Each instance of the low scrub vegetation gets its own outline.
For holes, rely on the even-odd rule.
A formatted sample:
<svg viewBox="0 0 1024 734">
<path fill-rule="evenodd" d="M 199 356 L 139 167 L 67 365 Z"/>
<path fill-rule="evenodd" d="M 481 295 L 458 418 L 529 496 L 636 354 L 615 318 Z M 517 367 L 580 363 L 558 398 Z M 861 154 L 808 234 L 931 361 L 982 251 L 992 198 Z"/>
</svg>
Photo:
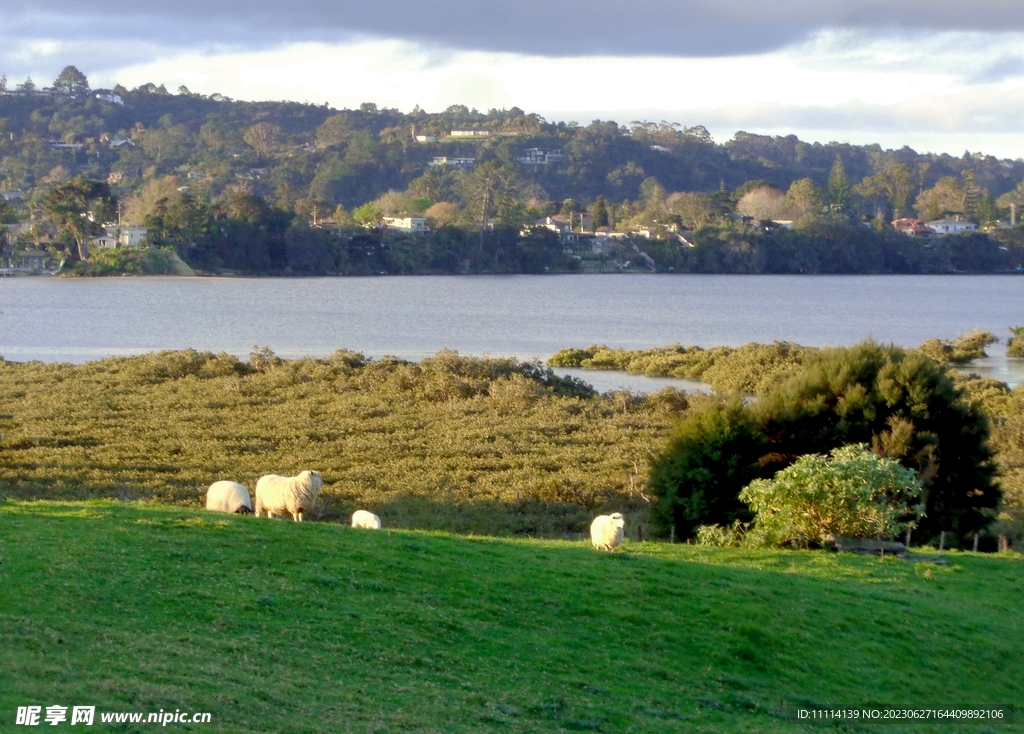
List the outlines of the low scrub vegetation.
<svg viewBox="0 0 1024 734">
<path fill-rule="evenodd" d="M 324 478 L 324 517 L 344 516 L 357 507 L 374 510 L 387 525 L 505 534 L 560 535 L 584 532 L 593 510 L 611 506 L 628 511 L 645 507 L 635 485 L 650 446 L 659 443 L 686 398 L 674 391 L 644 399 L 597 396 L 584 382 L 560 378 L 538 363 L 465 358 L 447 351 L 417 364 L 391 359 L 372 361 L 342 349 L 327 359 L 280 360 L 269 349 L 257 349 L 245 363 L 232 356 L 188 350 L 108 359 L 82 365 L 0 362 L 0 393 L 5 394 L 0 490 L 7 497 L 72 499 L 118 497 L 199 506 L 210 483 L 223 478 L 238 481 L 252 489 L 258 476 L 271 473 L 292 475 L 304 469 L 318 469 Z"/>
<path fill-rule="evenodd" d="M 718 392 L 734 392 L 749 395 L 766 394 L 781 382 L 798 373 L 807 359 L 819 353 L 821 349 L 785 342 L 774 342 L 770 344 L 750 343 L 740 347 L 715 347 L 708 349 L 677 344 L 641 350 L 613 349 L 603 345 L 562 349 L 548 359 L 548 364 L 554 367 L 622 371 L 654 377 L 671 377 L 700 380 L 709 384 Z M 915 349 L 939 364 L 961 365 L 986 356 L 985 347 L 999 340 L 993 333 L 973 330 L 952 340 L 928 339 Z M 1010 340 L 1011 352 L 1016 341 Z"/>
<path fill-rule="evenodd" d="M 252 487 L 259 475 L 317 469 L 325 478 L 319 519 L 342 518 L 361 507 L 381 516 L 386 526 L 506 535 L 581 537 L 596 512 L 625 511 L 632 537 L 695 538 L 699 527 L 717 525 L 732 533 L 754 521 L 754 512 L 739 494 L 755 480 L 768 480 L 804 456 L 859 443 L 919 474 L 927 513 L 913 529 L 915 543 L 925 543 L 947 532 L 947 543 L 995 549 L 1000 535 L 1014 546 L 1024 541 L 1024 390 L 949 370 L 922 352 L 867 343 L 851 349 L 819 350 L 781 344 L 732 348 L 648 350 L 646 360 L 707 360 L 703 373 L 720 368 L 718 384 L 751 385 L 774 365 L 792 376 L 755 389 L 758 398 L 687 395 L 672 389 L 646 396 L 622 392 L 598 395 L 584 382 L 558 377 L 543 365 L 500 359 L 471 359 L 447 351 L 416 364 L 395 359 L 371 360 L 343 349 L 324 359 L 281 360 L 268 348 L 255 349 L 249 359 L 187 350 L 108 359 L 82 365 L 0 362 L 0 389 L 5 397 L 0 423 L 0 496 L 21 499 L 115 498 L 200 506 L 209 483 L 226 478 Z M 621 351 L 592 348 L 576 362 L 630 364 Z"/>
</svg>

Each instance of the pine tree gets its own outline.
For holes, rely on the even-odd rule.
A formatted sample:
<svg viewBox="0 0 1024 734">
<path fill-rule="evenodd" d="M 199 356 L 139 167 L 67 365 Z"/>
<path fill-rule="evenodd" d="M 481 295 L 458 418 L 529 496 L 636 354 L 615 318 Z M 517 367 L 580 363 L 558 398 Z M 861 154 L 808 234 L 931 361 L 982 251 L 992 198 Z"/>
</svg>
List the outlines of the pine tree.
<svg viewBox="0 0 1024 734">
<path fill-rule="evenodd" d="M 599 195 L 596 200 L 594 209 L 593 224 L 594 228 L 609 226 L 609 216 L 608 211 L 604 197 Z"/>
<path fill-rule="evenodd" d="M 961 175 L 963 180 L 964 190 L 964 213 L 967 219 L 974 221 L 978 221 L 978 212 L 983 194 L 987 194 L 976 184 L 976 176 L 974 170 L 969 169 L 962 171 Z"/>
<path fill-rule="evenodd" d="M 830 172 L 825 193 L 828 207 L 833 212 L 843 212 L 849 204 L 850 188 L 841 156 L 837 154 Z"/>
<path fill-rule="evenodd" d="M 79 70 L 74 66 L 70 66 L 65 67 L 54 81 L 52 86 L 55 91 L 72 96 L 84 96 L 89 94 L 90 89 L 87 77 Z"/>
</svg>

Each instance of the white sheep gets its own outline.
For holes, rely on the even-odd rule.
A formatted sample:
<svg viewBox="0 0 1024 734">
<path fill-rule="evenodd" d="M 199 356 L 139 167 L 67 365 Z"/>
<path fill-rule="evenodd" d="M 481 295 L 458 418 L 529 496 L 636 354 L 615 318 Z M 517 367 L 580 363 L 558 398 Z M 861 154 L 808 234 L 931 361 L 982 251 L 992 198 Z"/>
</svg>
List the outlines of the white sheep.
<svg viewBox="0 0 1024 734">
<path fill-rule="evenodd" d="M 223 480 L 215 482 L 208 489 L 206 500 L 206 510 L 242 514 L 252 514 L 253 510 L 250 495 L 246 487 L 236 482 Z"/>
<path fill-rule="evenodd" d="M 353 513 L 351 523 L 352 527 L 357 528 L 372 529 L 377 530 L 382 528 L 382 524 L 380 518 L 376 515 L 368 511 L 362 510 L 358 510 Z"/>
<path fill-rule="evenodd" d="M 592 543 L 594 547 L 598 549 L 611 551 L 623 541 L 625 520 L 621 513 L 616 512 L 609 515 L 598 515 L 592 522 L 590 528 Z"/>
<path fill-rule="evenodd" d="M 322 486 L 320 472 L 307 470 L 294 477 L 286 477 L 275 475 L 267 475 L 260 478 L 256 485 L 255 514 L 260 517 L 265 509 L 269 518 L 273 518 L 274 514 L 291 514 L 295 521 L 303 521 L 303 514 L 313 509 Z"/>
</svg>

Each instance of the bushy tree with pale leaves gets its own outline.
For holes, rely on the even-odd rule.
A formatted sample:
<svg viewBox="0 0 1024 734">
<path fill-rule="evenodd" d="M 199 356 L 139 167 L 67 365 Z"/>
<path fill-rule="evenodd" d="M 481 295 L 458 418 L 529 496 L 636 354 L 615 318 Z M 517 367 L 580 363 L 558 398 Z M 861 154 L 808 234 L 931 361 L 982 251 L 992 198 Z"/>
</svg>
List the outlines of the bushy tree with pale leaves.
<svg viewBox="0 0 1024 734">
<path fill-rule="evenodd" d="M 914 470 L 902 466 L 895 459 L 878 456 L 861 443 L 833 449 L 828 455 L 814 454 L 804 455 L 770 479 L 755 480 L 743 489 L 738 496 L 755 512 L 754 529 L 747 537 L 761 544 L 780 545 L 795 541 L 831 543 L 839 536 L 858 538 L 891 538 L 921 517 L 924 507 L 918 501 L 923 487 Z"/>
</svg>

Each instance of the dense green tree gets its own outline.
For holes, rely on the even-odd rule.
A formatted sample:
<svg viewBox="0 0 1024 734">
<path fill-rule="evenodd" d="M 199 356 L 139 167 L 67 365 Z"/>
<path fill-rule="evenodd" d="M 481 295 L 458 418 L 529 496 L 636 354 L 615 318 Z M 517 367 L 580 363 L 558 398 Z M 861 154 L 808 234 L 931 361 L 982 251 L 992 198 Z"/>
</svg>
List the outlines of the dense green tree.
<svg viewBox="0 0 1024 734">
<path fill-rule="evenodd" d="M 609 215 L 607 206 L 603 196 L 598 196 L 595 202 L 592 214 L 592 223 L 594 228 L 609 226 Z"/>
<path fill-rule="evenodd" d="M 965 189 L 958 179 L 952 176 L 947 176 L 939 179 L 933 187 L 923 190 L 918 196 L 915 202 L 915 208 L 919 216 L 925 221 L 965 214 Z"/>
<path fill-rule="evenodd" d="M 657 500 L 652 509 L 655 520 L 667 534 L 672 527 L 680 538 L 691 537 L 699 525 L 728 525 L 737 520 L 749 521 L 753 515 L 739 497 L 741 489 L 755 479 L 767 476 L 758 463 L 766 451 L 765 442 L 750 411 L 738 400 L 727 402 L 715 399 L 709 399 L 693 406 L 678 425 L 664 449 L 651 458 L 649 486 Z"/>
<path fill-rule="evenodd" d="M 544 273 L 553 270 L 566 270 L 570 266 L 561 241 L 556 233 L 546 228 L 533 228 L 527 236 L 518 238 L 519 263 L 515 270 L 526 273 Z"/>
<path fill-rule="evenodd" d="M 727 213 L 727 207 L 713 195 L 697 192 L 676 192 L 668 196 L 666 203 L 666 208 L 670 214 L 676 216 L 686 228 L 697 229 L 709 225 Z"/>
<path fill-rule="evenodd" d="M 825 194 L 825 204 L 834 213 L 840 213 L 845 211 L 849 205 L 850 193 L 850 187 L 842 157 L 837 153 L 829 174 Z"/>
<path fill-rule="evenodd" d="M 378 206 L 373 202 L 367 202 L 367 203 L 352 210 L 351 215 L 354 222 L 363 226 L 376 224 L 381 221 L 383 214 Z"/>
<path fill-rule="evenodd" d="M 995 483 L 988 420 L 952 381 L 945 369 L 922 353 L 869 342 L 850 348 L 828 349 L 805 356 L 803 365 L 787 381 L 761 395 L 754 405 L 712 403 L 687 415 L 665 448 L 651 462 L 651 488 L 659 498 L 655 515 L 666 528 L 673 524 L 680 535 L 689 536 L 698 525 L 725 525 L 749 518 L 738 503 L 739 489 L 756 478 L 769 476 L 807 454 L 825 454 L 841 446 L 859 442 L 917 472 L 923 484 L 925 512 L 916 535 L 925 541 L 945 530 L 963 543 L 989 524 L 1000 495 Z"/>
<path fill-rule="evenodd" d="M 267 122 L 260 122 L 248 128 L 242 136 L 244 141 L 262 158 L 267 156 L 273 149 L 277 142 L 277 136 L 280 132 L 280 127 L 274 124 Z"/>
<path fill-rule="evenodd" d="M 288 271 L 295 274 L 316 275 L 323 275 L 338 271 L 340 263 L 339 259 L 340 253 L 339 243 L 324 229 L 303 225 L 289 227 L 285 234 L 285 251 Z"/>
<path fill-rule="evenodd" d="M 110 220 L 116 210 L 116 203 L 108 185 L 102 182 L 91 181 L 80 177 L 58 186 L 47 193 L 43 201 L 44 210 L 57 223 L 61 230 L 73 239 L 75 246 L 72 259 L 85 260 L 89 254 L 89 240 L 103 232 L 103 222 Z"/>
<path fill-rule="evenodd" d="M 177 196 L 160 198 L 142 222 L 147 228 L 147 239 L 152 246 L 174 246 L 181 255 L 187 258 L 190 250 L 209 234 L 211 213 L 205 201 L 192 196 L 187 192 L 177 192 Z"/>
<path fill-rule="evenodd" d="M 879 456 L 860 444 L 833 449 L 828 455 L 806 454 L 771 478 L 755 480 L 743 489 L 739 496 L 755 513 L 754 530 L 746 537 L 758 544 L 773 545 L 813 542 L 824 544 L 835 542 L 838 537 L 891 539 L 909 525 L 915 524 L 924 506 L 916 504 L 923 488 L 915 471 L 902 466 L 893 458 Z"/>
<path fill-rule="evenodd" d="M 897 459 L 904 465 L 919 472 L 924 486 L 926 511 L 919 528 L 923 540 L 946 530 L 962 540 L 986 526 L 999 498 L 988 440 L 989 426 L 985 416 L 965 400 L 944 369 L 925 355 L 868 341 L 852 348 L 826 349 L 808 359 L 800 373 L 757 402 L 755 409 L 760 429 L 772 448 L 774 461 L 784 464 L 808 453 L 823 453 L 850 443 L 868 443 L 877 453 Z"/>
<path fill-rule="evenodd" d="M 874 175 L 865 178 L 854 190 L 859 195 L 869 200 L 876 200 L 881 199 L 887 203 L 894 217 L 904 216 L 908 210 L 908 200 L 913 190 L 913 177 L 910 167 L 905 163 L 891 164 Z"/>
<path fill-rule="evenodd" d="M 822 205 L 822 197 L 821 193 L 810 178 L 805 178 L 793 182 L 786 193 L 785 204 L 790 213 L 795 219 L 810 213 L 818 212 Z"/>
<path fill-rule="evenodd" d="M 65 94 L 73 96 L 79 96 L 88 95 L 90 91 L 89 83 L 86 76 L 74 66 L 69 65 L 64 68 L 52 84 L 52 88 L 56 91 Z"/>
</svg>

